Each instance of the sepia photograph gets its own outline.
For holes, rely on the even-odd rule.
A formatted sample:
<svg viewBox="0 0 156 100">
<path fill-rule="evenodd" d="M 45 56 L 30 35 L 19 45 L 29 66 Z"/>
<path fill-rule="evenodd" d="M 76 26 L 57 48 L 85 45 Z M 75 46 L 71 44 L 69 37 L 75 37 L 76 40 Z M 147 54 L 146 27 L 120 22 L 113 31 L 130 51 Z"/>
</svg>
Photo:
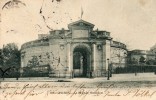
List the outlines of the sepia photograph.
<svg viewBox="0 0 156 100">
<path fill-rule="evenodd" d="M 0 100 L 50 100 L 54 99 L 61 100 L 121 100 L 156 100 L 156 9 L 156 0 L 0 0 Z"/>
</svg>

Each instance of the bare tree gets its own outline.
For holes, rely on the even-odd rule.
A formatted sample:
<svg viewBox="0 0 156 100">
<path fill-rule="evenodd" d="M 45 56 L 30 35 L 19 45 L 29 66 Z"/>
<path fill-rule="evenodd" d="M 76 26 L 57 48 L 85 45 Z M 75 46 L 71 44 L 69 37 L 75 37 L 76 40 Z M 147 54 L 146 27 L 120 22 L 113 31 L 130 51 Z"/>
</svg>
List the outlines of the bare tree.
<svg viewBox="0 0 156 100">
<path fill-rule="evenodd" d="M 111 63 L 117 63 L 118 65 L 118 67 L 122 67 L 122 64 L 125 63 L 126 63 L 126 58 L 127 54 L 124 49 L 120 48 L 114 48 L 114 50 L 112 50 L 111 59 Z"/>
</svg>

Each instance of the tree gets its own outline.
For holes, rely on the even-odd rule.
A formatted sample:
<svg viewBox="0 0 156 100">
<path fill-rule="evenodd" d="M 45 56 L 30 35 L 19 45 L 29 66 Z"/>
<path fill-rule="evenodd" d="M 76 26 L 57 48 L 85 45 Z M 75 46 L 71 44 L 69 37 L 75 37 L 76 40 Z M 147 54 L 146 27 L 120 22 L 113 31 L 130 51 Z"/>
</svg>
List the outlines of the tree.
<svg viewBox="0 0 156 100">
<path fill-rule="evenodd" d="M 16 76 L 17 72 L 19 75 L 20 61 L 20 51 L 18 49 L 17 45 L 14 43 L 10 43 L 5 46 L 3 46 L 3 47 L 0 51 L 0 69 L 1 77 L 16 77 L 17 75 Z"/>
<path fill-rule="evenodd" d="M 141 56 L 139 60 L 140 63 L 143 64 L 147 61 L 146 60 L 145 57 Z"/>
<path fill-rule="evenodd" d="M 3 60 L 2 49 L 0 49 L 0 67 L 3 66 Z"/>
<path fill-rule="evenodd" d="M 18 50 L 18 46 L 14 43 L 11 43 L 7 44 L 7 45 L 3 47 L 3 66 L 6 67 L 14 67 L 19 68 L 20 66 L 20 51 Z"/>
<path fill-rule="evenodd" d="M 132 58 L 131 63 L 131 64 L 135 65 L 138 64 L 138 60 L 136 58 Z"/>
<path fill-rule="evenodd" d="M 126 64 L 126 58 L 127 54 L 125 50 L 120 48 L 114 48 L 114 50 L 112 50 L 111 59 L 113 64 L 114 63 L 118 63 L 118 67 L 122 67 L 125 62 Z"/>
<path fill-rule="evenodd" d="M 146 61 L 146 64 L 149 65 L 156 65 L 156 60 L 154 59 L 150 59 Z"/>
<path fill-rule="evenodd" d="M 32 59 L 28 61 L 28 65 L 26 66 L 30 67 L 34 67 L 39 66 L 39 62 L 37 56 L 32 56 Z"/>
</svg>

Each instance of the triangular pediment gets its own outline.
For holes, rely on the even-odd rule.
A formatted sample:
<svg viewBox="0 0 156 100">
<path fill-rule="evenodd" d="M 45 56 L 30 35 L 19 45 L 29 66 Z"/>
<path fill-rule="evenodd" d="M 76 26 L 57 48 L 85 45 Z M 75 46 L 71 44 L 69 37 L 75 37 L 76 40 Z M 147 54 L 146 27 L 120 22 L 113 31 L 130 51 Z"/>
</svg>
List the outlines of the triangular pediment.
<svg viewBox="0 0 156 100">
<path fill-rule="evenodd" d="M 88 27 L 93 28 L 94 26 L 94 24 L 88 22 L 83 20 L 81 20 L 68 24 L 68 26 L 69 28 L 73 26 L 75 26 Z"/>
</svg>

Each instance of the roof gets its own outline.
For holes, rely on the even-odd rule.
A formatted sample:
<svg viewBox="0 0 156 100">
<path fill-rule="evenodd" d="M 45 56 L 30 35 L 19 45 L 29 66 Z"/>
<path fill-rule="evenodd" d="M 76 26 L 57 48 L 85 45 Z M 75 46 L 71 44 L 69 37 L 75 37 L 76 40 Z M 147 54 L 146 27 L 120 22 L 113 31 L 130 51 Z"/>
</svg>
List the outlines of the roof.
<svg viewBox="0 0 156 100">
<path fill-rule="evenodd" d="M 94 27 L 94 24 L 88 22 L 81 19 L 72 23 L 68 24 L 68 27 L 76 24 L 81 22 L 86 24 L 92 27 Z"/>
</svg>

